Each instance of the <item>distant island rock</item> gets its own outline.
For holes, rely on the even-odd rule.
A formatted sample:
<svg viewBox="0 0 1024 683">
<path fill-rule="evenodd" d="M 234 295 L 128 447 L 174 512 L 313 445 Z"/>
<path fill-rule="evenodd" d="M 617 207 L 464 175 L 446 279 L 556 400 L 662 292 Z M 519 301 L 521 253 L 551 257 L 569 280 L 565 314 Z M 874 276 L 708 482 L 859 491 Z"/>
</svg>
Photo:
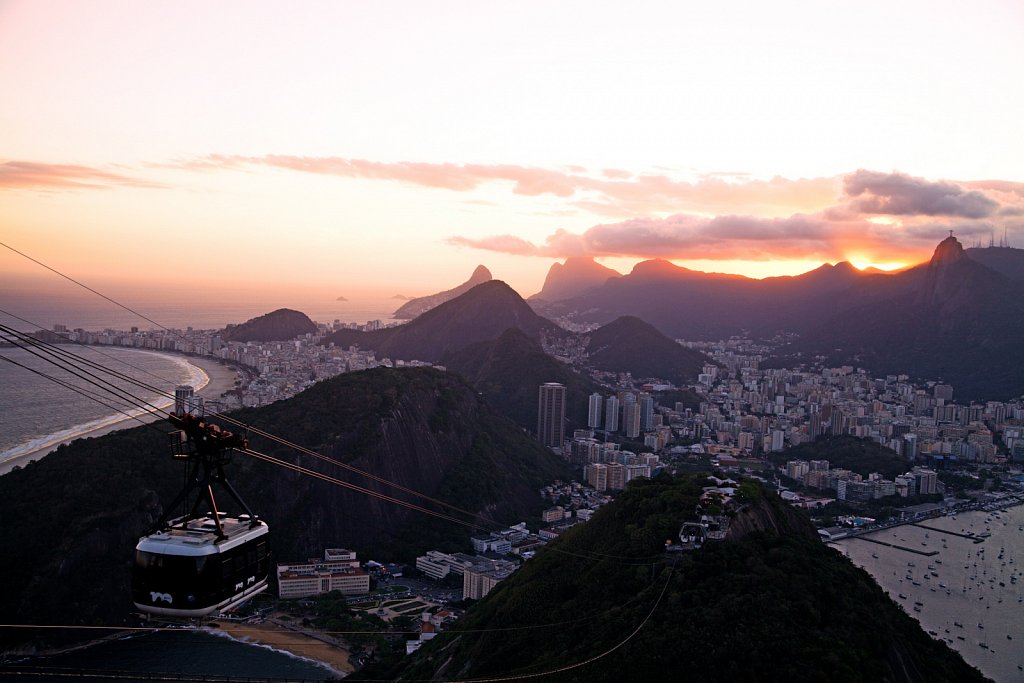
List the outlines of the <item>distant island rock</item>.
<svg viewBox="0 0 1024 683">
<path fill-rule="evenodd" d="M 412 298 L 405 295 L 400 294 L 396 294 L 391 297 L 391 299 L 406 301 L 410 300 Z"/>
<path fill-rule="evenodd" d="M 335 300 L 341 302 L 345 302 L 349 301 L 346 297 L 342 296 L 338 296 Z"/>
<path fill-rule="evenodd" d="M 491 281 L 493 277 L 489 270 L 483 265 L 478 265 L 468 281 L 452 289 L 422 297 L 414 298 L 408 301 L 395 311 L 393 317 L 399 319 L 412 319 L 438 306 L 467 292 L 474 287 L 485 282 Z"/>
<path fill-rule="evenodd" d="M 283 308 L 250 320 L 239 325 L 229 325 L 226 329 L 224 335 L 226 341 L 244 342 L 253 341 L 286 341 L 317 330 L 317 326 L 308 316 L 298 311 Z"/>
</svg>

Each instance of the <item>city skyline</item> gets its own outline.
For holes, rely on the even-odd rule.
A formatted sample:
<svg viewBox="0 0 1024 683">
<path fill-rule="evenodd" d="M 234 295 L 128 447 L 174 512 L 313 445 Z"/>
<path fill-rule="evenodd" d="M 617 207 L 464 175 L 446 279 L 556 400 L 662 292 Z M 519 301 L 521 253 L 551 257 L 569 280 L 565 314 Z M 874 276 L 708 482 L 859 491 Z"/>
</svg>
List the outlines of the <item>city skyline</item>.
<svg viewBox="0 0 1024 683">
<path fill-rule="evenodd" d="M 0 174 L 5 242 L 73 276 L 97 283 L 153 287 L 178 297 L 183 289 L 320 292 L 333 297 L 424 295 L 456 285 L 480 262 L 526 297 L 538 291 L 552 262 L 576 255 L 591 256 L 622 273 L 641 260 L 660 257 L 694 269 L 759 276 L 803 273 L 827 261 L 893 267 L 923 261 L 950 228 L 967 244 L 1004 236 L 1021 245 L 1024 190 L 1018 163 L 1024 144 L 1014 132 L 1024 110 L 1024 97 L 1010 85 L 1024 51 L 1015 37 L 1023 12 L 1015 3 L 925 5 L 872 3 L 846 8 L 736 2 L 697 8 L 644 3 L 625 12 L 609 4 L 519 5 L 485 11 L 460 2 L 429 8 L 393 2 L 369 8 L 314 2 L 297 11 L 275 3 L 168 4 L 7 2 L 0 9 L 0 83 L 12 96 L 0 114 L 4 132 Z M 38 273 L 33 263 L 3 252 L 0 269 L 9 276 Z"/>
</svg>

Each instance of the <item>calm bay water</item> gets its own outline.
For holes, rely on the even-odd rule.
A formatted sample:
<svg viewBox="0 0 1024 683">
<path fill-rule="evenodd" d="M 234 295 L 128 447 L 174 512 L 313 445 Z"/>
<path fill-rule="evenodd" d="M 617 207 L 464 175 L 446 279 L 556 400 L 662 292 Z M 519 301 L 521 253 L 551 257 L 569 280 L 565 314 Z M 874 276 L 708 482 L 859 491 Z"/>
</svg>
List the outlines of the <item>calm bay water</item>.
<svg viewBox="0 0 1024 683">
<path fill-rule="evenodd" d="M 922 627 L 960 653 L 965 660 L 997 682 L 1024 681 L 1024 505 L 993 513 L 975 512 L 925 521 L 922 525 L 953 532 L 991 533 L 990 537 L 981 543 L 938 531 L 907 525 L 877 532 L 868 537 L 927 552 L 937 551 L 936 555 L 928 557 L 869 542 L 862 538 L 844 539 L 836 544 L 854 563 L 868 571 L 898 605 L 921 623 Z"/>
<path fill-rule="evenodd" d="M 339 677 L 337 673 L 323 665 L 263 646 L 246 644 L 224 637 L 191 631 L 187 632 L 162 632 L 107 642 L 87 648 L 51 657 L 35 657 L 4 665 L 0 668 L 20 666 L 34 674 L 46 670 L 68 672 L 130 672 L 139 674 L 168 672 L 181 674 L 301 680 L 329 680 Z M 33 681 L 65 681 L 66 677 L 37 677 L 33 675 Z M 125 680 L 95 677 L 95 673 L 90 673 L 89 681 Z"/>
</svg>

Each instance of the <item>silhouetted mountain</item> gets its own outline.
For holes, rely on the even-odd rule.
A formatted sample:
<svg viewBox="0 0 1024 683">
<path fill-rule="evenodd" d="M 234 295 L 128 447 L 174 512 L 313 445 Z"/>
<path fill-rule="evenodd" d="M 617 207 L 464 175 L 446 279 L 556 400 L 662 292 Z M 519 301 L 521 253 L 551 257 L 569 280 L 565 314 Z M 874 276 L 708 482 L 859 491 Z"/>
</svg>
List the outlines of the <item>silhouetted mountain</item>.
<svg viewBox="0 0 1024 683">
<path fill-rule="evenodd" d="M 447 368 L 460 374 L 476 388 L 495 408 L 531 432 L 535 432 L 537 427 L 538 387 L 545 382 L 557 382 L 566 386 L 566 433 L 571 435 L 572 429 L 583 429 L 587 427 L 588 396 L 599 388 L 590 378 L 577 373 L 567 366 L 545 353 L 537 341 L 528 337 L 520 330 L 513 328 L 507 330 L 496 340 L 476 343 L 450 355 L 445 360 Z"/>
<path fill-rule="evenodd" d="M 989 247 L 987 248 L 969 248 L 965 250 L 965 255 L 969 258 L 980 263 L 997 272 L 1013 280 L 1024 280 L 1024 250 L 1010 247 Z"/>
<path fill-rule="evenodd" d="M 399 319 L 412 319 L 432 309 L 445 302 L 457 297 L 482 283 L 492 280 L 492 276 L 489 270 L 483 265 L 478 265 L 468 280 L 455 288 L 431 295 L 410 299 L 395 311 L 393 317 Z"/>
<path fill-rule="evenodd" d="M 373 349 L 379 357 L 436 362 L 442 361 L 448 355 L 477 342 L 497 339 L 507 328 L 521 329 L 528 337 L 539 339 L 542 330 L 554 334 L 564 333 L 553 323 L 537 315 L 517 293 L 502 281 L 491 280 L 473 288 L 469 291 L 426 312 L 404 325 L 368 332 L 341 330 L 328 337 L 328 341 L 344 347 L 354 344 L 366 349 Z"/>
<path fill-rule="evenodd" d="M 282 308 L 250 320 L 239 325 L 228 326 L 225 331 L 224 337 L 226 341 L 244 342 L 255 341 L 287 341 L 308 333 L 316 332 L 317 326 L 308 316 L 298 311 Z"/>
<path fill-rule="evenodd" d="M 603 284 L 607 279 L 621 277 L 621 273 L 597 263 L 591 257 L 568 257 L 564 264 L 555 263 L 550 267 L 541 291 L 529 298 L 552 302 L 573 298 L 596 286 Z"/>
<path fill-rule="evenodd" d="M 931 637 L 889 598 L 868 574 L 822 542 L 804 514 L 788 506 L 753 481 L 741 481 L 726 540 L 706 543 L 698 550 L 665 554 L 664 539 L 675 539 L 683 522 L 695 520 L 706 476 L 666 476 L 636 480 L 585 524 L 569 530 L 470 608 L 464 618 L 380 677 L 392 680 L 504 679 L 532 675 L 560 683 L 574 681 L 826 681 L 907 683 L 981 681 L 986 680 L 944 643 Z"/>
<path fill-rule="evenodd" d="M 881 374 L 908 374 L 918 379 L 943 380 L 953 385 L 959 399 L 1004 399 L 1020 395 L 1024 386 L 1024 359 L 1018 351 L 1024 340 L 1024 286 L 965 256 L 964 250 L 954 237 L 948 237 L 939 244 L 932 259 L 927 263 L 870 283 L 858 292 L 835 302 L 839 310 L 805 333 L 790 351 L 826 356 L 826 360 L 839 364 L 852 363 Z"/>
<path fill-rule="evenodd" d="M 464 514 L 344 470 L 252 435 L 251 448 L 352 482 L 358 485 L 481 524 L 511 523 L 537 516 L 544 503 L 536 491 L 547 482 L 566 476 L 565 464 L 496 412 L 459 376 L 426 368 L 397 370 L 379 369 L 341 375 L 317 384 L 293 398 L 234 414 L 239 420 L 469 512 Z M 11 623 L 125 625 L 132 610 L 129 583 L 135 543 L 172 500 L 181 484 L 183 464 L 170 459 L 161 425 L 150 425 L 76 441 L 39 461 L 0 477 L 0 583 L 0 613 Z M 271 547 L 278 562 L 317 556 L 326 547 L 354 547 L 362 557 L 388 556 L 407 561 L 431 547 L 467 550 L 472 528 L 447 522 L 237 453 L 227 472 L 245 499 L 271 526 Z M 34 639 L 65 637 L 53 632 L 6 629 L 0 632 L 0 652 Z M 227 496 L 217 497 L 223 509 L 237 513 Z M 65 632 L 67 638 L 90 639 L 89 633 Z"/>
<path fill-rule="evenodd" d="M 768 278 L 757 280 L 736 275 L 705 273 L 682 268 L 660 258 L 637 264 L 629 275 L 607 281 L 573 299 L 548 304 L 536 302 L 535 307 L 543 314 L 554 317 L 569 315 L 580 322 L 605 323 L 625 315 L 633 315 L 651 324 L 669 337 L 695 340 L 724 338 L 745 331 L 768 336 L 778 331 L 799 331 L 835 311 L 835 295 L 849 290 L 864 279 L 877 276 L 864 275 L 847 263 L 823 266 L 803 275 Z"/>
<path fill-rule="evenodd" d="M 624 316 L 590 333 L 587 349 L 590 365 L 597 369 L 614 372 L 630 372 L 635 379 L 660 378 L 679 384 L 695 382 L 704 364 L 712 361 L 704 354 L 684 347 L 662 334 L 651 325 L 633 316 Z"/>
</svg>

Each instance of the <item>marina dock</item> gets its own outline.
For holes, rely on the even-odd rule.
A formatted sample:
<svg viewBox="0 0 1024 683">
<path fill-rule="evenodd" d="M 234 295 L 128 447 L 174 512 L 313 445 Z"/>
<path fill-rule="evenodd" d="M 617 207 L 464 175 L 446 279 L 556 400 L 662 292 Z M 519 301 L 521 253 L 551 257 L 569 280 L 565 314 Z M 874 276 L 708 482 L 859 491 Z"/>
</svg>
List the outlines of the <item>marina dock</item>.
<svg viewBox="0 0 1024 683">
<path fill-rule="evenodd" d="M 890 547 L 909 552 L 923 556 L 930 557 L 939 554 L 938 550 L 924 551 L 872 538 L 865 536 L 852 536 L 849 538 L 855 538 L 884 546 Z"/>
<path fill-rule="evenodd" d="M 909 525 L 936 532 L 959 537 L 971 540 L 975 543 L 981 543 L 986 539 L 970 533 L 963 533 L 946 530 L 917 523 L 910 523 Z"/>
</svg>

